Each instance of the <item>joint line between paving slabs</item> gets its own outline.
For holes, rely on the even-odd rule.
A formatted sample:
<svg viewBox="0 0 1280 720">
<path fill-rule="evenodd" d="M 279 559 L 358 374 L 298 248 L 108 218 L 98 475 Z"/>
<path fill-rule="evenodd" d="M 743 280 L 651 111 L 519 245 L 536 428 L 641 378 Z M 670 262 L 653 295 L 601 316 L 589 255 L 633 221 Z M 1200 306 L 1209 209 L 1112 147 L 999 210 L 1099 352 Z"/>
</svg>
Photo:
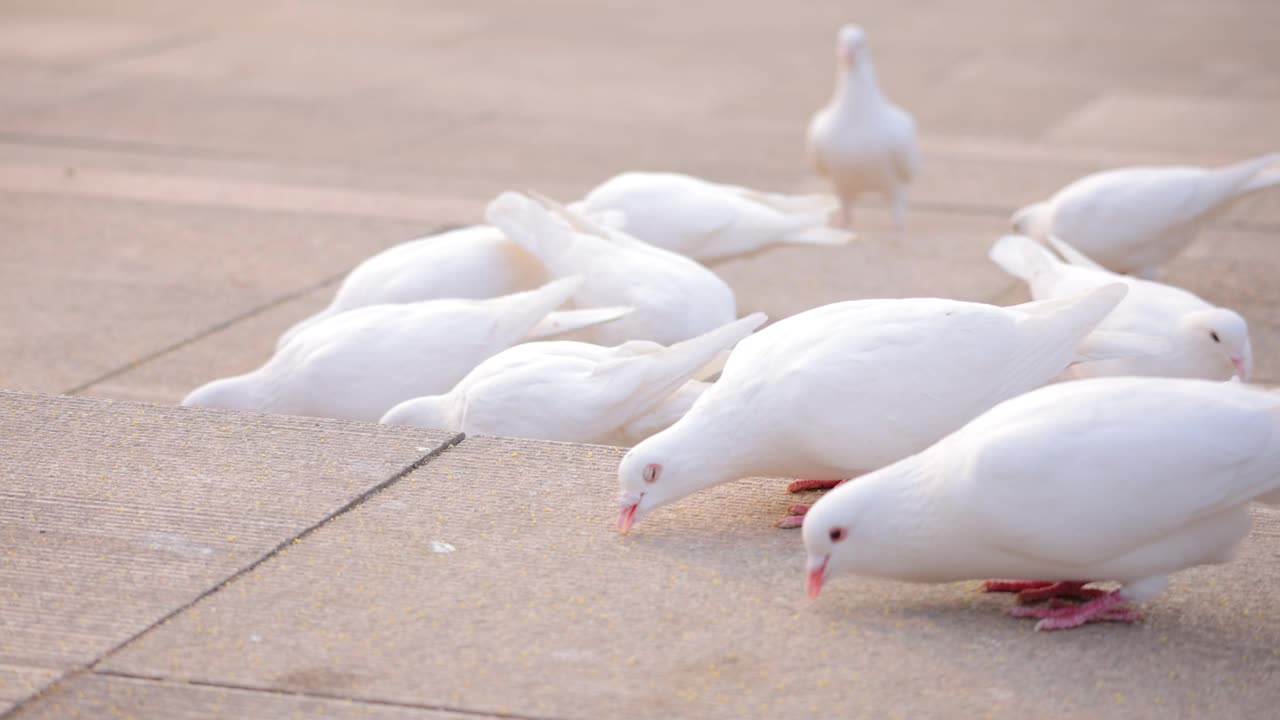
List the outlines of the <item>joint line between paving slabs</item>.
<svg viewBox="0 0 1280 720">
<path fill-rule="evenodd" d="M 501 718 L 505 720 L 558 720 L 553 717 L 528 715 L 498 711 L 490 711 L 444 705 L 427 704 L 308 691 L 295 691 L 277 688 L 262 687 L 231 683 L 187 679 L 181 680 L 150 675 L 111 670 L 93 670 L 92 674 L 102 677 L 135 680 L 205 688 L 240 691 L 310 699 L 342 701 L 361 704 L 452 713 L 483 718 Z"/>
<path fill-rule="evenodd" d="M 274 557 L 295 542 L 303 539 L 327 524 L 359 506 L 375 495 L 388 488 L 432 460 L 464 441 L 465 433 L 457 433 L 430 452 L 422 456 L 392 475 L 356 496 L 340 507 L 301 531 L 283 540 L 265 554 L 218 582 L 210 588 L 105 651 L 83 666 L 67 672 L 37 692 L 20 701 L 6 712 L 0 714 L 0 719 L 12 717 L 23 707 L 43 696 L 53 688 L 71 681 L 87 672 L 97 672 L 97 666 L 117 652 L 126 647 L 154 629 L 213 595 Z"/>
</svg>

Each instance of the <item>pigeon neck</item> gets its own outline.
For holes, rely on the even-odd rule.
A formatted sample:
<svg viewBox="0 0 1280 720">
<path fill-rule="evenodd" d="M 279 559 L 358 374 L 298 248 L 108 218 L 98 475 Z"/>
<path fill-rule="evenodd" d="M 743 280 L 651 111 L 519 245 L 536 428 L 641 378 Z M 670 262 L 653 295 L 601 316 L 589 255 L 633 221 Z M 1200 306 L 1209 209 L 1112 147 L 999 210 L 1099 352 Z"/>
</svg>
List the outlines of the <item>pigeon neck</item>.
<svg viewBox="0 0 1280 720">
<path fill-rule="evenodd" d="M 869 58 L 860 60 L 855 67 L 841 65 L 839 78 L 836 90 L 836 101 L 838 105 L 850 104 L 859 105 L 882 102 L 883 98 L 879 89 L 872 63 Z"/>
<path fill-rule="evenodd" d="M 851 482 L 860 509 L 851 534 L 858 541 L 857 556 L 850 569 L 858 573 L 909 581 L 929 581 L 953 571 L 947 559 L 948 549 L 939 539 L 944 529 L 938 522 L 939 514 L 927 457 L 915 456 Z"/>
</svg>

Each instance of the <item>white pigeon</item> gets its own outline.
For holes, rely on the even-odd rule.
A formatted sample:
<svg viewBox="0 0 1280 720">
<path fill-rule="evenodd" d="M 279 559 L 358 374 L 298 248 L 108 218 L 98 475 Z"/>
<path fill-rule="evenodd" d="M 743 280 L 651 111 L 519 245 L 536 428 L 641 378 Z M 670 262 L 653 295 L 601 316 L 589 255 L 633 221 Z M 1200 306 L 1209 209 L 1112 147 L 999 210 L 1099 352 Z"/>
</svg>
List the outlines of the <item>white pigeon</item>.
<svg viewBox="0 0 1280 720">
<path fill-rule="evenodd" d="M 1182 379 L 1129 377 L 1096 379 L 1050 386 L 1005 402 L 924 452 L 843 485 L 819 500 L 804 519 L 809 595 L 816 596 L 829 575 L 854 573 L 927 583 L 998 577 L 986 589 L 1020 592 L 1019 601 L 1054 600 L 1051 605 L 1014 607 L 1013 615 L 1040 618 L 1037 629 L 1065 629 L 1093 621 L 1133 621 L 1141 616 L 1129 603 L 1144 601 L 1167 589 L 1169 574 L 1192 566 L 1228 561 L 1250 528 L 1250 501 L 1280 502 L 1280 395 L 1241 384 Z M 1120 582 L 1116 592 L 1084 587 L 1090 581 Z M 1062 604 L 1063 596 L 1086 599 L 1082 604 Z"/>
<path fill-rule="evenodd" d="M 1128 332 L 1168 339 L 1167 351 L 1146 355 L 1082 364 L 1067 371 L 1076 378 L 1110 375 L 1142 375 L 1227 380 L 1236 375 L 1247 381 L 1254 367 L 1246 320 L 1232 310 L 1215 307 L 1189 291 L 1153 281 L 1117 274 L 1098 265 L 1066 243 L 1051 237 L 1049 241 L 1065 261 L 1036 241 L 1026 236 L 1012 235 L 1000 239 L 989 252 L 992 259 L 1007 272 L 1027 282 L 1033 298 L 1041 300 L 1068 296 L 1119 281 L 1130 288 L 1126 297 L 1099 326 L 1099 330 Z"/>
<path fill-rule="evenodd" d="M 484 299 L 525 291 L 538 287 L 547 281 L 546 271 L 538 260 L 510 241 L 495 227 L 479 224 L 399 244 L 364 260 L 347 275 L 328 307 L 293 326 L 280 337 L 276 348 L 281 348 L 303 329 L 326 318 L 351 309 L 378 304 L 415 302 L 438 299 Z"/>
<path fill-rule="evenodd" d="M 669 347 L 646 341 L 634 341 L 610 348 L 582 342 L 563 341 L 528 343 L 509 348 L 481 363 L 447 393 L 413 399 L 394 406 L 382 419 L 383 423 L 455 430 L 473 434 L 595 444 L 616 445 L 624 427 L 666 399 L 729 348 L 766 321 L 766 315 L 758 313 Z"/>
<path fill-rule="evenodd" d="M 911 114 L 889 101 L 879 89 L 864 30 L 857 25 L 845 25 L 840 29 L 837 42 L 838 72 L 834 95 L 828 104 L 813 116 L 808 129 L 808 145 L 811 158 L 819 173 L 829 179 L 841 204 L 840 217 L 844 227 L 852 228 L 853 207 L 861 194 L 872 192 L 885 196 L 890 204 L 895 225 L 900 236 L 904 230 L 910 185 L 920 165 L 916 124 Z"/>
<path fill-rule="evenodd" d="M 614 228 L 596 223 L 545 198 L 508 192 L 497 197 L 487 208 L 486 218 L 542 262 L 552 277 L 583 275 L 586 281 L 572 299 L 577 307 L 623 306 L 635 308 L 635 312 L 615 322 L 590 328 L 584 339 L 606 347 L 632 340 L 647 340 L 668 345 L 696 336 L 732 321 L 737 318 L 733 290 L 712 271 L 687 257 L 643 243 Z"/>
<path fill-rule="evenodd" d="M 1124 298 L 1126 287 L 1116 283 L 1075 298 L 1035 302 L 1009 307 L 942 299 L 859 300 L 831 304 L 788 317 L 742 341 L 729 358 L 721 376 L 677 423 L 637 445 L 623 458 L 618 471 L 622 490 L 619 526 L 624 533 L 642 514 L 718 483 L 751 476 L 839 479 L 882 467 L 921 450 L 1003 400 L 1042 385 L 1075 361 L 1129 351 L 1130 338 L 1090 332 Z"/>
<path fill-rule="evenodd" d="M 583 283 L 581 276 L 553 281 L 536 290 L 485 300 L 432 300 L 415 303 L 373 305 L 344 312 L 314 324 L 299 333 L 259 369 L 237 376 L 213 381 L 191 392 L 182 405 L 375 421 L 396 404 L 410 398 L 448 391 L 480 362 L 523 339 L 575 329 L 585 324 L 625 316 L 629 308 L 556 313 L 550 311 L 566 302 Z"/>
<path fill-rule="evenodd" d="M 625 233 L 642 241 L 700 261 L 719 260 L 756 251 L 779 244 L 844 245 L 853 239 L 853 233 L 828 226 L 830 214 L 839 204 L 833 197 L 824 195 L 789 195 L 761 192 L 738 186 L 715 183 L 687 175 L 667 172 L 626 172 L 613 177 L 590 191 L 578 205 L 588 213 L 620 212 Z"/>
<path fill-rule="evenodd" d="M 1121 168 L 1095 173 L 1074 181 L 1046 200 L 1020 209 L 1012 216 L 1013 231 L 1044 241 L 1051 235 L 1068 243 L 1110 270 L 1154 278 L 1160 265 L 1190 245 L 1205 222 L 1228 209 L 1235 199 L 1280 183 L 1280 172 L 1259 174 L 1280 160 L 1278 152 L 1224 167 L 1212 169 L 1190 166 L 1145 166 Z"/>
</svg>

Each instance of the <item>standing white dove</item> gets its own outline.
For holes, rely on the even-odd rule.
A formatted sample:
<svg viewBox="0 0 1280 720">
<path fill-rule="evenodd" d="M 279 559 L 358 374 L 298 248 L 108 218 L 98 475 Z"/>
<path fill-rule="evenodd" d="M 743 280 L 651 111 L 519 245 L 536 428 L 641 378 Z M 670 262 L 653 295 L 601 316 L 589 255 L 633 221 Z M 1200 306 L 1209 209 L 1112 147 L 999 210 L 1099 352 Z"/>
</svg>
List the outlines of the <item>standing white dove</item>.
<svg viewBox="0 0 1280 720">
<path fill-rule="evenodd" d="M 412 399 L 395 406 L 380 420 L 384 423 L 455 430 L 467 433 L 554 441 L 616 445 L 624 434 L 624 427 L 649 412 L 743 338 L 766 321 L 766 315 L 757 313 L 699 336 L 667 347 L 649 341 L 633 341 L 610 348 L 583 342 L 561 341 L 526 343 L 502 351 L 477 366 L 448 393 Z"/>
<path fill-rule="evenodd" d="M 636 311 L 613 323 L 595 326 L 586 332 L 588 341 L 609 347 L 631 340 L 648 340 L 667 345 L 696 336 L 737 319 L 734 295 L 729 286 L 712 271 L 687 257 L 644 243 L 616 229 L 595 222 L 541 196 L 507 192 L 494 199 L 487 208 L 486 218 L 514 241 L 540 260 L 553 278 L 580 274 L 586 279 L 572 299 L 576 307 L 627 306 Z"/>
<path fill-rule="evenodd" d="M 1096 621 L 1135 621 L 1141 614 L 1131 605 L 1165 591 L 1170 574 L 1192 566 L 1226 562 L 1250 528 L 1250 501 L 1280 502 L 1280 395 L 1241 384 L 1182 379 L 1125 377 L 1096 379 L 1053 385 L 1007 401 L 925 451 L 839 487 L 819 500 L 804 519 L 808 593 L 816 597 L 828 576 L 851 572 L 927 584 L 997 577 L 1011 580 L 988 582 L 987 590 L 1020 592 L 1012 615 L 1039 618 L 1037 630 L 1065 629 Z M 1120 582 L 1118 591 L 1085 587 L 1091 580 Z M 1083 598 L 1080 604 L 1066 604 L 1061 597 Z"/>
<path fill-rule="evenodd" d="M 778 244 L 821 245 L 844 245 L 854 238 L 850 231 L 829 227 L 830 212 L 838 206 L 838 201 L 829 195 L 790 195 L 762 192 L 738 186 L 715 183 L 687 175 L 667 172 L 625 172 L 610 179 L 591 190 L 578 205 L 589 214 L 615 211 L 619 213 L 626 233 L 639 240 L 703 262 L 750 253 Z"/>
<path fill-rule="evenodd" d="M 920 165 L 916 124 L 911 114 L 889 101 L 879 88 L 865 34 L 860 26 L 849 24 L 840 29 L 837 42 L 838 72 L 834 95 L 828 104 L 814 115 L 808 128 L 808 148 L 818 173 L 830 179 L 840 203 L 840 220 L 844 227 L 853 228 L 853 209 L 860 195 L 870 192 L 879 193 L 888 200 L 899 237 L 904 232 L 910 185 Z"/>
<path fill-rule="evenodd" d="M 246 374 L 212 381 L 189 393 L 182 405 L 375 421 L 396 404 L 410 398 L 447 391 L 481 361 L 523 339 L 541 337 L 624 316 L 630 308 L 609 308 L 587 311 L 550 312 L 567 301 L 584 282 L 580 276 L 551 282 L 538 289 L 486 300 L 432 300 L 415 303 L 366 306 L 335 315 L 302 330 L 261 367 Z"/>
<path fill-rule="evenodd" d="M 1128 332 L 1168 339 L 1167 350 L 1146 355 L 1089 363 L 1071 368 L 1066 372 L 1076 378 L 1112 375 L 1139 375 L 1227 380 L 1234 376 L 1247 381 L 1254 365 L 1246 320 L 1233 310 L 1215 307 L 1189 291 L 1153 281 L 1117 274 L 1098 265 L 1066 243 L 1050 236 L 1049 242 L 1064 259 L 1027 236 L 1013 235 L 1000 239 L 991 249 L 989 257 L 1008 273 L 1027 282 L 1033 298 L 1039 300 L 1069 296 L 1107 284 L 1122 282 L 1130 289 L 1125 299 L 1099 325 L 1098 330 Z"/>
<path fill-rule="evenodd" d="M 624 533 L 643 514 L 705 488 L 743 477 L 844 478 L 881 467 L 918 452 L 1001 401 L 1044 384 L 1074 362 L 1130 351 L 1137 338 L 1090 332 L 1124 298 L 1126 287 L 1115 283 L 1078 297 L 1005 307 L 942 299 L 865 300 L 834 303 L 786 318 L 742 341 L 729 357 L 721 376 L 673 426 L 643 441 L 624 456 L 618 471 L 622 491 L 619 527 Z M 798 520 L 787 520 L 783 526 L 798 526 Z"/>
<path fill-rule="evenodd" d="M 346 276 L 328 307 L 293 326 L 280 337 L 276 348 L 281 348 L 302 330 L 326 318 L 351 309 L 378 304 L 415 302 L 438 299 L 485 299 L 533 289 L 546 282 L 547 274 L 539 261 L 507 238 L 495 226 L 479 225 L 454 230 L 398 244 L 364 260 Z"/>
<path fill-rule="evenodd" d="M 1091 174 L 1068 184 L 1047 200 L 1020 209 L 1012 216 L 1013 231 L 1045 241 L 1050 235 L 1061 239 L 1112 271 L 1155 278 L 1160 266 L 1187 247 L 1207 221 L 1227 210 L 1236 199 L 1280 183 L 1280 172 L 1259 174 L 1280 160 L 1280 152 L 1213 169 L 1190 166 L 1144 166 L 1120 168 Z"/>
</svg>

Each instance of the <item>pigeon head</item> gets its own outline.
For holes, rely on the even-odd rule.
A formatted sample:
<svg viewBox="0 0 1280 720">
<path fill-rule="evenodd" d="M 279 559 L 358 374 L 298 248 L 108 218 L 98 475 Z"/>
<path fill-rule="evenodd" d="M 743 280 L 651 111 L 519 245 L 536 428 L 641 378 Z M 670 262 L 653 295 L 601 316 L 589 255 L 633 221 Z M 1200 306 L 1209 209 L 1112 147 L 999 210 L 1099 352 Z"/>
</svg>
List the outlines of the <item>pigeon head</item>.
<svg viewBox="0 0 1280 720">
<path fill-rule="evenodd" d="M 806 589 L 810 598 L 817 598 L 825 580 L 831 576 L 856 569 L 864 563 L 860 556 L 867 548 L 859 536 L 862 527 L 862 518 L 865 513 L 865 504 L 859 496 L 865 494 L 854 488 L 861 480 L 854 480 L 838 487 L 825 495 L 809 509 L 804 518 L 802 532 L 807 558 L 806 564 L 807 576 Z"/>
<path fill-rule="evenodd" d="M 1011 225 L 1014 233 L 1028 236 L 1042 240 L 1046 239 L 1052 234 L 1050 209 L 1047 203 L 1040 202 L 1019 209 L 1011 216 Z"/>
<path fill-rule="evenodd" d="M 849 66 L 856 65 L 865 55 L 867 51 L 867 44 L 865 31 L 859 26 L 854 24 L 845 24 L 838 33 L 837 54 L 842 64 Z"/>
<path fill-rule="evenodd" d="M 627 533 L 635 522 L 652 509 L 676 501 L 702 489 L 707 488 L 734 477 L 717 471 L 715 462 L 706 462 L 699 448 L 679 448 L 679 422 L 670 428 L 649 438 L 634 447 L 623 457 L 618 470 L 620 487 L 618 528 L 621 533 Z"/>
<path fill-rule="evenodd" d="M 929 492 L 938 473 L 947 471 L 928 461 L 928 451 L 841 484 L 821 497 L 804 515 L 802 536 L 806 551 L 807 593 L 812 598 L 817 597 L 826 579 L 848 573 L 915 581 L 925 580 L 937 574 L 939 565 L 945 567 L 949 561 L 945 550 L 938 547 L 937 538 L 929 522 L 930 510 L 936 505 Z"/>
<path fill-rule="evenodd" d="M 1248 380 L 1253 368 L 1253 359 L 1246 320 L 1235 312 L 1221 307 L 1189 313 L 1182 318 L 1181 328 L 1195 352 L 1205 358 L 1208 364 L 1221 363 L 1225 372 L 1236 375 L 1243 381 Z"/>
</svg>

